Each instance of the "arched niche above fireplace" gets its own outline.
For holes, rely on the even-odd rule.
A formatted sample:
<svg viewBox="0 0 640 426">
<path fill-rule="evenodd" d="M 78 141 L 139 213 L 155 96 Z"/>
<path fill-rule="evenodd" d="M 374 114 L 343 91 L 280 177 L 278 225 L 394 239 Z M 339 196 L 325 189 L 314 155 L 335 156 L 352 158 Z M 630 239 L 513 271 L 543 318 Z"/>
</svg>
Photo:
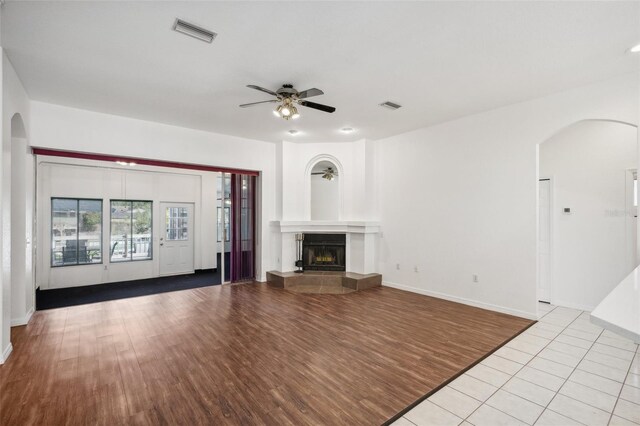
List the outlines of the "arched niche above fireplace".
<svg viewBox="0 0 640 426">
<path fill-rule="evenodd" d="M 333 161 L 326 159 L 319 159 L 311 168 L 309 174 L 310 216 L 311 221 L 335 221 L 340 219 L 341 201 L 341 168 Z"/>
</svg>

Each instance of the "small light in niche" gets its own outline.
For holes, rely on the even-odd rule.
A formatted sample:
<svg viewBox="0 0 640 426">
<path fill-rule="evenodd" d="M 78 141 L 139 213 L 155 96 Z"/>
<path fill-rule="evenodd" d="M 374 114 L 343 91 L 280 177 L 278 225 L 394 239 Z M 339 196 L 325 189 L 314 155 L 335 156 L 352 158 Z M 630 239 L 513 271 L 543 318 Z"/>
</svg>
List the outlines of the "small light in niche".
<svg viewBox="0 0 640 426">
<path fill-rule="evenodd" d="M 632 53 L 640 53 L 640 44 L 637 44 L 629 49 L 629 52 Z"/>
<path fill-rule="evenodd" d="M 341 132 L 346 134 L 350 134 L 350 133 L 354 132 L 354 129 L 351 127 L 344 127 L 340 129 Z"/>
<path fill-rule="evenodd" d="M 300 132 L 298 130 L 292 129 L 287 131 L 289 132 L 288 133 L 295 136 L 296 134 L 297 136 Z"/>
</svg>

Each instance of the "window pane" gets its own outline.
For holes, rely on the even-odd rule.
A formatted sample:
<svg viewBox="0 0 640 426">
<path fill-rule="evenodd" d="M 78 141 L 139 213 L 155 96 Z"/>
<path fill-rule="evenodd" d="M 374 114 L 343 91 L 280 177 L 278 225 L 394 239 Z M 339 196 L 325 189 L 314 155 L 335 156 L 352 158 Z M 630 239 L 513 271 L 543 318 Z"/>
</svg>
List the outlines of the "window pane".
<svg viewBox="0 0 640 426">
<path fill-rule="evenodd" d="M 167 207 L 165 215 L 166 232 L 165 237 L 167 241 L 184 240 L 188 240 L 188 212 L 187 208 L 181 207 Z"/>
<path fill-rule="evenodd" d="M 77 242 L 77 212 L 78 200 L 64 199 L 52 199 L 52 258 L 51 262 L 52 266 L 59 266 L 73 264 L 77 264 L 78 255 Z"/>
<path fill-rule="evenodd" d="M 152 202 L 148 201 L 111 201 L 111 234 L 110 246 L 111 254 L 110 258 L 112 262 L 117 262 L 137 260 L 144 260 L 152 258 Z"/>
<path fill-rule="evenodd" d="M 130 243 L 132 255 L 132 259 L 136 260 L 141 259 L 152 259 L 152 202 L 132 202 L 133 237 Z"/>
<path fill-rule="evenodd" d="M 102 259 L 101 253 L 102 223 L 102 201 L 98 200 L 79 200 L 79 221 L 78 250 L 78 263 L 101 263 Z"/>
<path fill-rule="evenodd" d="M 110 258 L 111 262 L 125 261 L 130 260 L 130 253 L 131 223 L 131 202 L 127 201 L 111 201 L 111 212 L 110 247 Z"/>
<path fill-rule="evenodd" d="M 225 233 L 226 231 L 225 238 L 225 242 L 230 242 L 230 234 L 231 236 L 230 227 L 230 207 L 225 207 L 224 211 L 225 211 L 224 221 Z"/>
</svg>

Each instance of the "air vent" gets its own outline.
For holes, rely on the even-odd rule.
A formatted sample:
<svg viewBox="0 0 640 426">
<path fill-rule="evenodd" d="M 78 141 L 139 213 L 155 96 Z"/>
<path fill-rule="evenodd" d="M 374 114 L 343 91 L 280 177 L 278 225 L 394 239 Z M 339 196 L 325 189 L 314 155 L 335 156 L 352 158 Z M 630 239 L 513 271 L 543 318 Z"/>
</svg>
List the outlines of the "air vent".
<svg viewBox="0 0 640 426">
<path fill-rule="evenodd" d="M 176 19 L 173 29 L 178 32 L 205 42 L 210 43 L 214 40 L 217 35 L 216 33 L 202 28 L 184 21 L 180 19 Z"/>
<path fill-rule="evenodd" d="M 389 101 L 387 101 L 380 104 L 379 105 L 386 108 L 393 110 L 396 110 L 402 107 L 402 106 L 396 103 Z"/>
</svg>

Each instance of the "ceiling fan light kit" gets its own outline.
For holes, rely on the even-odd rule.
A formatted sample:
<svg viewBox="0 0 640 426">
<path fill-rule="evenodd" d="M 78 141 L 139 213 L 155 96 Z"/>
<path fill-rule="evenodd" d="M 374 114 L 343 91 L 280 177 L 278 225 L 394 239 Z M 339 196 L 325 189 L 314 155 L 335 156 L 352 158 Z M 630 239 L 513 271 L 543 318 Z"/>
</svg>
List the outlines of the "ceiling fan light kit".
<svg viewBox="0 0 640 426">
<path fill-rule="evenodd" d="M 333 107 L 303 100 L 313 96 L 318 96 L 325 93 L 319 89 L 314 88 L 299 92 L 290 84 L 285 84 L 275 92 L 255 85 L 248 85 L 247 87 L 258 90 L 276 97 L 276 99 L 239 105 L 243 108 L 265 103 L 280 103 L 272 112 L 276 116 L 286 120 L 295 119 L 300 116 L 296 104 L 299 105 L 329 113 L 333 113 L 336 109 Z"/>
<path fill-rule="evenodd" d="M 315 175 L 321 175 L 322 178 L 331 181 L 333 181 L 337 175 L 337 172 L 331 167 L 327 167 L 327 168 L 319 172 L 314 172 L 310 174 Z"/>
</svg>

